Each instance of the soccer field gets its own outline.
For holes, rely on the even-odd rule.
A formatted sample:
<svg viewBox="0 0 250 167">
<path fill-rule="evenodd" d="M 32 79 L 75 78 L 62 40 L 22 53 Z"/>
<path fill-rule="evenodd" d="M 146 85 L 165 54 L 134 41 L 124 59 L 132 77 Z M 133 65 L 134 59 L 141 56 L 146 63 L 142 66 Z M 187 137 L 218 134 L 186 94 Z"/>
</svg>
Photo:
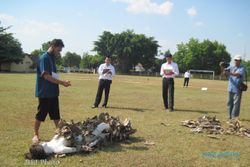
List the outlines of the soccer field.
<svg viewBox="0 0 250 167">
<path fill-rule="evenodd" d="M 162 81 L 160 77 L 149 77 L 118 75 L 114 78 L 111 88 L 108 108 L 102 108 L 92 109 L 91 107 L 94 101 L 98 83 L 98 76 L 93 74 L 70 74 L 61 74 L 60 77 L 71 81 L 72 86 L 67 88 L 60 87 L 60 107 L 62 119 L 67 121 L 74 120 L 74 122 L 82 121 L 89 117 L 97 115 L 101 112 L 107 112 L 113 116 L 119 116 L 122 121 L 126 118 L 131 118 L 133 128 L 138 130 L 132 137 L 130 143 L 118 143 L 87 154 L 80 154 L 69 156 L 62 158 L 53 158 L 48 161 L 28 161 L 24 159 L 24 154 L 28 151 L 33 133 L 33 124 L 37 106 L 37 100 L 34 95 L 35 89 L 35 74 L 0 74 L 0 128 L 1 132 L 0 141 L 0 162 L 1 166 L 25 166 L 30 165 L 43 166 L 47 165 L 56 166 L 120 166 L 212 166 L 250 166 L 250 138 L 230 135 L 219 135 L 219 139 L 209 138 L 205 133 L 195 134 L 191 133 L 189 129 L 181 125 L 181 121 L 188 119 L 196 120 L 197 118 L 206 114 L 217 117 L 221 122 L 223 126 L 227 126 L 226 122 L 228 117 L 226 106 L 228 93 L 227 90 L 227 81 L 222 81 L 191 79 L 189 88 L 182 88 L 183 78 L 175 78 L 175 112 L 164 112 L 161 91 Z M 244 126 L 250 129 L 250 90 L 243 93 L 240 117 Z M 41 139 L 44 141 L 50 140 L 53 135 L 55 130 L 53 122 L 48 119 L 41 125 L 40 132 Z M 145 145 L 145 142 L 153 142 L 155 145 Z M 207 91 L 202 91 L 201 87 L 208 87 Z M 230 155 L 225 153 L 236 153 Z M 216 156 L 208 156 L 212 154 Z"/>
</svg>

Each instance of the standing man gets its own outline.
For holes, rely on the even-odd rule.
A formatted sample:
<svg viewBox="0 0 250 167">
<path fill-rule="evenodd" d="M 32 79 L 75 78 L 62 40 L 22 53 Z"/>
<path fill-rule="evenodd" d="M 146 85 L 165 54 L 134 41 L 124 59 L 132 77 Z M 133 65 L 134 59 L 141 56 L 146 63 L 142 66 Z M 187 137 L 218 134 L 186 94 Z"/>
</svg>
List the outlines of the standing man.
<svg viewBox="0 0 250 167">
<path fill-rule="evenodd" d="M 241 65 L 241 61 L 242 59 L 240 55 L 236 55 L 234 58 L 235 65 L 234 66 L 230 66 L 225 69 L 223 73 L 227 76 L 229 77 L 228 90 L 229 93 L 227 106 L 228 108 L 229 119 L 233 119 L 239 117 L 240 111 L 240 106 L 241 102 L 242 92 L 239 88 L 240 83 L 242 83 L 245 75 L 245 70 L 244 66 Z"/>
<path fill-rule="evenodd" d="M 179 71 L 178 66 L 175 62 L 172 61 L 172 55 L 169 53 L 165 53 L 166 63 L 162 64 L 161 68 L 160 75 L 162 75 L 163 79 L 162 84 L 162 93 L 164 104 L 165 110 L 170 109 L 170 112 L 174 111 L 174 77 L 178 75 L 179 75 Z"/>
<path fill-rule="evenodd" d="M 38 111 L 35 117 L 34 132 L 34 136 L 32 140 L 33 143 L 38 143 L 39 141 L 39 131 L 40 125 L 45 119 L 48 113 L 49 113 L 50 119 L 54 121 L 56 128 L 60 119 L 59 104 L 58 100 L 59 92 L 59 84 L 64 86 L 67 87 L 71 85 L 69 80 L 63 81 L 59 79 L 59 74 L 58 76 L 57 71 L 55 63 L 55 56 L 59 55 L 59 54 L 64 46 L 63 41 L 60 39 L 54 39 L 49 43 L 49 47 L 47 51 L 48 52 L 46 52 L 40 56 L 37 65 L 37 73 L 36 86 L 36 90 L 35 94 L 39 101 L 38 107 Z"/>
<path fill-rule="evenodd" d="M 109 96 L 110 89 L 110 85 L 112 82 L 112 78 L 115 74 L 115 69 L 111 64 L 111 58 L 107 56 L 106 55 L 105 62 L 106 63 L 101 64 L 98 69 L 99 79 L 99 83 L 97 92 L 94 104 L 93 104 L 92 108 L 97 108 L 99 104 L 101 101 L 103 90 L 105 90 L 105 96 L 104 101 L 102 105 L 102 107 L 105 107 L 106 109 L 107 105 Z"/>
<path fill-rule="evenodd" d="M 190 75 L 189 71 L 187 70 L 184 74 L 184 83 L 183 87 L 188 87 Z"/>
</svg>

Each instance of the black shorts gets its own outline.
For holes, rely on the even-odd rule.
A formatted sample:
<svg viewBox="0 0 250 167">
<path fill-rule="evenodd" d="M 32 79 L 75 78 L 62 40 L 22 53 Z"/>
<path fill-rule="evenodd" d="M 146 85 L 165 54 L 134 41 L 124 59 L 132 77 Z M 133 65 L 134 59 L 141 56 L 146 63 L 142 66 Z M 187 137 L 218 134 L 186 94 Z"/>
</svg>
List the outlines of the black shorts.
<svg viewBox="0 0 250 167">
<path fill-rule="evenodd" d="M 48 113 L 49 113 L 50 119 L 53 120 L 60 120 L 59 106 L 58 97 L 54 97 L 56 98 L 39 98 L 38 111 L 35 118 L 40 121 L 44 121 Z"/>
</svg>

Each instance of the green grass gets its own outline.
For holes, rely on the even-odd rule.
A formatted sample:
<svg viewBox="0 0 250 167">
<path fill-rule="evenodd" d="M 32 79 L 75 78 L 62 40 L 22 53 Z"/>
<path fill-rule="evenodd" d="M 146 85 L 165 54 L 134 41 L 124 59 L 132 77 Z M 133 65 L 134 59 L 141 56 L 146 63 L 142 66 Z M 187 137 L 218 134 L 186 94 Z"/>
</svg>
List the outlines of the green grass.
<svg viewBox="0 0 250 167">
<path fill-rule="evenodd" d="M 181 121 L 187 119 L 195 119 L 205 114 L 216 115 L 225 127 L 228 115 L 226 110 L 227 94 L 227 81 L 219 81 L 191 79 L 189 88 L 182 88 L 183 79 L 175 79 L 175 107 L 176 111 L 172 113 L 164 112 L 161 91 L 161 78 L 151 77 L 124 76 L 119 75 L 114 78 L 111 88 L 110 97 L 107 109 L 100 108 L 96 109 L 91 109 L 95 96 L 98 84 L 98 79 L 97 75 L 85 74 L 61 74 L 61 78 L 70 80 L 73 86 L 68 88 L 60 87 L 60 106 L 62 118 L 66 120 L 82 121 L 101 112 L 108 112 L 114 116 L 119 116 L 122 120 L 128 117 L 132 119 L 132 126 L 138 130 L 133 136 L 131 144 L 119 143 L 88 154 L 75 155 L 57 159 L 54 158 L 47 162 L 26 161 L 23 155 L 28 151 L 33 133 L 33 124 L 37 106 L 37 100 L 34 96 L 35 82 L 35 74 L 0 74 L 0 143 L 1 147 L 0 152 L 0 162 L 1 166 L 22 166 L 31 165 L 42 166 L 46 165 L 63 166 L 153 166 L 250 166 L 250 138 L 244 137 L 224 135 L 219 139 L 213 139 L 206 136 L 206 134 L 192 134 L 189 129 L 180 125 Z M 244 126 L 250 128 L 250 107 L 249 103 L 250 95 L 249 91 L 243 94 L 240 117 Z M 49 140 L 53 136 L 55 128 L 52 121 L 48 118 L 41 126 L 40 133 L 42 140 Z M 238 152 L 241 156 L 213 157 L 207 157 L 202 154 L 205 152 Z M 154 142 L 155 146 L 146 146 L 144 141 Z M 208 91 L 201 91 L 201 87 L 208 87 Z M 167 126 L 160 124 L 165 123 Z"/>
</svg>

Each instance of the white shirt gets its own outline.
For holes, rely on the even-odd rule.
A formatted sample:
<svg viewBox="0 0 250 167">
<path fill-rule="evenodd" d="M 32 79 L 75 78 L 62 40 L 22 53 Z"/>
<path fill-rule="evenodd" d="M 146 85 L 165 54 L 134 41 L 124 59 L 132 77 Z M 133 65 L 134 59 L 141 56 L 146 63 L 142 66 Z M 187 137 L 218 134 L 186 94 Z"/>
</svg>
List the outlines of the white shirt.
<svg viewBox="0 0 250 167">
<path fill-rule="evenodd" d="M 190 73 L 186 71 L 184 74 L 184 78 L 190 78 Z"/>
<path fill-rule="evenodd" d="M 77 151 L 75 147 L 67 147 L 68 143 L 68 142 L 65 138 L 65 137 L 57 135 L 55 135 L 49 142 L 45 142 L 41 144 L 43 147 L 46 154 L 51 154 L 53 153 L 58 154 L 62 154 L 73 153 Z"/>
<path fill-rule="evenodd" d="M 115 70 L 114 65 L 113 67 L 110 63 L 107 67 L 107 65 L 108 64 L 104 63 L 100 65 L 98 69 L 99 77 L 99 79 L 103 79 L 112 80 L 112 78 L 115 74 Z M 105 73 L 102 72 L 105 70 L 108 69 L 111 73 L 112 74 L 108 73 L 108 71 Z"/>
<path fill-rule="evenodd" d="M 178 75 L 179 75 L 179 71 L 178 66 L 175 62 L 171 62 L 170 65 L 167 61 L 166 63 L 162 64 L 161 68 L 160 73 L 161 76 L 167 78 L 173 78 Z M 164 71 L 170 72 L 171 71 L 175 72 L 173 73 L 175 74 L 170 75 L 166 75 L 165 76 Z"/>
</svg>

